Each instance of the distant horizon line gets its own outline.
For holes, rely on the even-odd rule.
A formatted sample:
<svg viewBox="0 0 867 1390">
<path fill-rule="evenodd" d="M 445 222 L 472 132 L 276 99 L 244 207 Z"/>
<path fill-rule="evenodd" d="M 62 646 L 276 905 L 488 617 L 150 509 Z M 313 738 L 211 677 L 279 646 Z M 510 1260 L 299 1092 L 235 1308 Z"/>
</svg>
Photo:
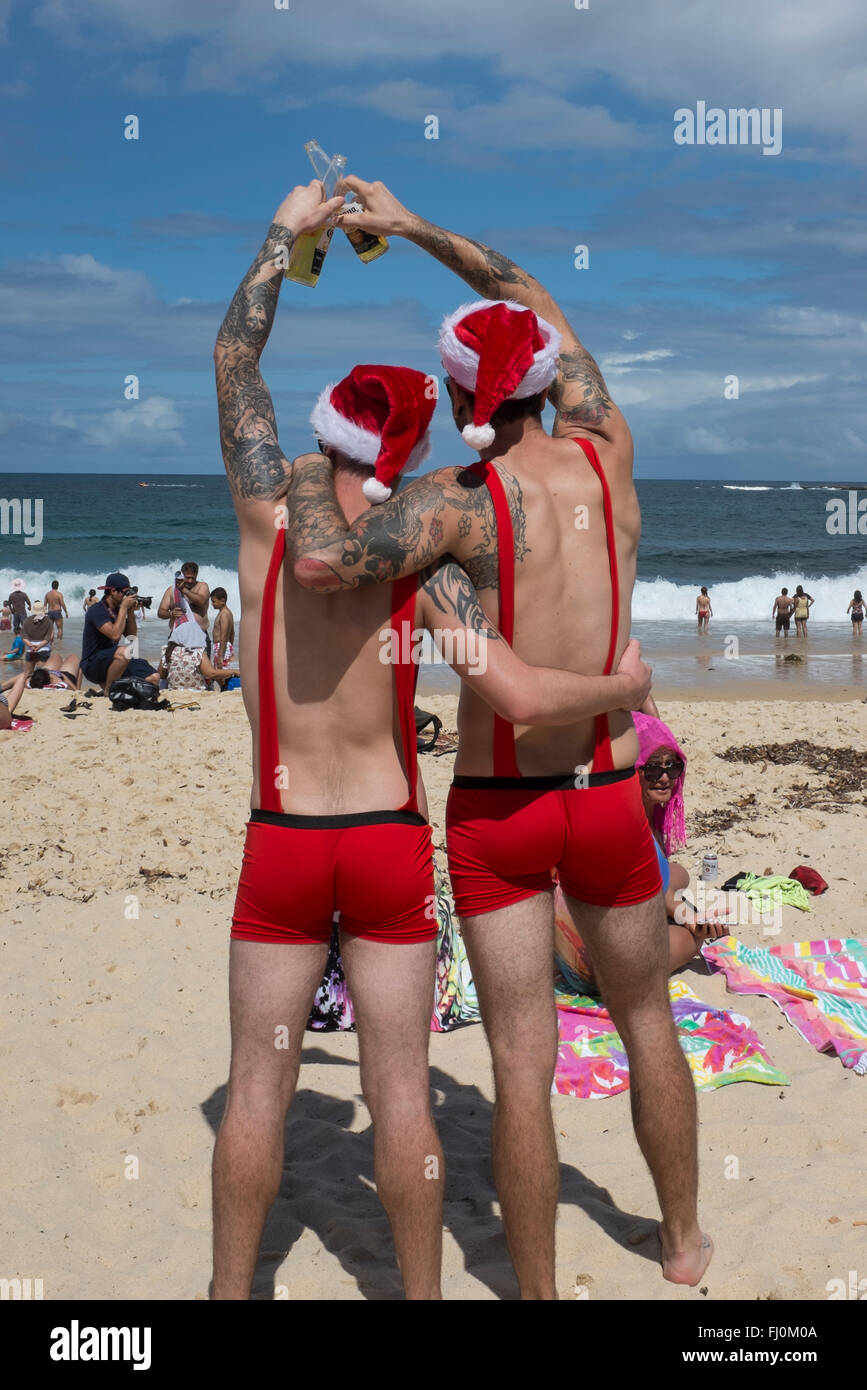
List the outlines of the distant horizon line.
<svg viewBox="0 0 867 1390">
<path fill-rule="evenodd" d="M 867 480 L 848 479 L 829 481 L 827 477 L 803 477 L 790 474 L 774 476 L 736 475 L 691 476 L 648 473 L 635 474 L 635 481 L 661 481 L 701 483 L 710 482 L 749 484 L 782 483 L 811 483 L 834 487 L 850 487 L 867 489 Z M 192 479 L 225 478 L 225 473 L 221 470 L 212 471 L 152 473 L 144 476 L 131 472 L 118 473 L 107 470 L 80 472 L 47 469 L 33 470 L 14 470 L 0 468 L 0 477 L 33 478 L 43 477 L 90 478 L 104 478 L 109 476 L 146 483 L 153 479 Z M 426 474 L 413 474 L 412 477 L 420 477 Z"/>
</svg>

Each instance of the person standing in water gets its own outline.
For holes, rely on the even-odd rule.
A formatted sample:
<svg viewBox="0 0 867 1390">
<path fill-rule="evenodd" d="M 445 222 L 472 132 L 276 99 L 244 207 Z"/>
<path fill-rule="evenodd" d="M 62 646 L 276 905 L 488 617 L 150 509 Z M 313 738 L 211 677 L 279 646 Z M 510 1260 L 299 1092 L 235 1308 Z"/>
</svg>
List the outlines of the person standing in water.
<svg viewBox="0 0 867 1390">
<path fill-rule="evenodd" d="M 807 623 L 810 609 L 813 605 L 814 599 L 804 591 L 803 586 L 797 585 L 795 593 L 795 606 L 794 613 L 796 628 L 796 635 L 806 638 L 807 634 Z"/>
<path fill-rule="evenodd" d="M 775 598 L 772 610 L 772 616 L 775 620 L 776 634 L 782 633 L 787 638 L 789 634 L 791 614 L 794 607 L 794 600 L 789 596 L 787 588 L 783 587 L 779 595 Z"/>
<path fill-rule="evenodd" d="M 861 635 L 864 616 L 865 605 L 861 590 L 856 588 L 853 598 L 848 606 L 847 611 L 851 618 L 853 635 Z"/>
<path fill-rule="evenodd" d="M 712 616 L 712 608 L 707 588 L 702 586 L 700 593 L 696 599 L 696 612 L 699 632 L 707 630 L 709 618 Z"/>
</svg>

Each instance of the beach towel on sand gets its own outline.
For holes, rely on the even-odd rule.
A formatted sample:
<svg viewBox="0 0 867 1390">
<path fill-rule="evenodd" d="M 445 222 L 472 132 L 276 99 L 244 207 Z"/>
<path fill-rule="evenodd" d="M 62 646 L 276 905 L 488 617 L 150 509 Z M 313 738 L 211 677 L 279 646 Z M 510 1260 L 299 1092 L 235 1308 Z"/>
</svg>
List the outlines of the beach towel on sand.
<svg viewBox="0 0 867 1390">
<path fill-rule="evenodd" d="M 474 985 L 463 941 L 459 931 L 452 896 L 444 887 L 437 870 L 436 875 L 437 952 L 431 1023 L 431 1031 L 442 1032 L 449 1031 L 461 1025 L 480 1022 L 480 1014 Z M 340 956 L 338 929 L 335 923 L 324 977 L 316 994 L 307 1029 L 315 1031 L 348 1031 L 354 1029 L 354 1011 Z"/>
<path fill-rule="evenodd" d="M 836 1053 L 843 1065 L 861 1075 L 867 1074 L 867 942 L 855 939 L 825 940 L 752 948 L 730 936 L 702 946 L 702 954 L 709 965 L 724 972 L 730 992 L 764 994 L 773 1000 L 804 1039 L 819 1051 Z"/>
<path fill-rule="evenodd" d="M 773 1064 L 746 1017 L 701 1002 L 685 981 L 673 978 L 668 981 L 670 999 L 680 1044 L 687 1058 L 697 1090 L 710 1090 L 733 1082 L 746 1081 L 777 1085 L 789 1085 L 789 1078 Z M 558 988 L 556 994 L 559 1033 L 557 1064 L 552 1092 L 582 1098 L 599 1098 L 620 1093 L 629 1088 L 629 1070 L 625 1048 L 602 1001 L 589 996 L 569 994 Z"/>
</svg>

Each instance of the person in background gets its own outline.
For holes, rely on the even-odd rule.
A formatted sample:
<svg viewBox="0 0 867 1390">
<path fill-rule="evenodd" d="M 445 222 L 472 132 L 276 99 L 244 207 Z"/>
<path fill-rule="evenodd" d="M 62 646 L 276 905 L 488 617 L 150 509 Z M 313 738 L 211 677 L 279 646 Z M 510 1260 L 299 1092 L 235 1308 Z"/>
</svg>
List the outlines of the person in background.
<svg viewBox="0 0 867 1390">
<path fill-rule="evenodd" d="M 61 639 L 63 635 L 63 618 L 69 616 L 64 596 L 59 587 L 59 581 L 55 579 L 45 596 L 44 602 L 46 615 L 52 619 L 55 625 L 57 638 Z"/>
<path fill-rule="evenodd" d="M 13 629 L 16 633 L 20 631 L 22 623 L 28 611 L 32 606 L 30 599 L 24 589 L 23 579 L 17 578 L 12 582 L 11 591 L 7 601 L 12 613 L 13 623 Z"/>
<path fill-rule="evenodd" d="M 27 679 L 27 672 L 22 672 L 10 682 L 0 692 L 0 731 L 11 729 L 14 711 L 26 687 Z"/>
<path fill-rule="evenodd" d="M 864 617 L 865 605 L 861 590 L 856 588 L 853 598 L 848 606 L 847 611 L 851 618 L 853 635 L 862 635 L 862 625 Z"/>
<path fill-rule="evenodd" d="M 209 604 L 210 592 L 207 584 L 198 580 L 199 566 L 194 562 L 185 562 L 180 569 L 181 579 L 167 588 L 158 607 L 158 617 L 171 620 L 175 603 L 175 595 L 176 587 L 188 602 L 192 611 L 194 619 L 207 635 L 209 624 Z M 205 646 L 210 647 L 210 638 Z"/>
<path fill-rule="evenodd" d="M 21 635 L 23 639 L 25 660 L 33 664 L 46 661 L 50 657 L 54 634 L 54 624 L 52 618 L 45 613 L 41 602 L 37 601 L 32 606 L 32 612 L 23 621 L 21 628 Z"/>
<path fill-rule="evenodd" d="M 794 601 L 795 605 L 794 613 L 796 628 L 796 636 L 807 637 L 807 622 L 810 610 L 814 603 L 814 599 L 804 591 L 803 587 L 799 584 L 796 588 Z"/>
<path fill-rule="evenodd" d="M 6 661 L 23 660 L 25 652 L 23 639 L 20 633 L 14 635 L 12 647 L 7 653 L 3 654 L 2 659 Z"/>
<path fill-rule="evenodd" d="M 699 632 L 707 630 L 709 618 L 712 616 L 712 608 L 707 589 L 704 585 L 696 599 L 696 612 Z"/>
<path fill-rule="evenodd" d="M 86 613 L 91 606 L 99 601 L 95 589 L 91 588 L 83 602 L 83 609 Z"/>
<path fill-rule="evenodd" d="M 782 632 L 785 638 L 789 636 L 791 614 L 795 604 L 794 599 L 789 596 L 787 587 L 783 587 L 779 595 L 775 598 L 772 610 L 772 616 L 775 620 L 775 628 L 778 635 Z"/>
<path fill-rule="evenodd" d="M 663 895 L 669 923 L 669 973 L 675 973 L 698 955 L 703 942 L 727 935 L 726 909 L 722 908 L 700 913 L 682 897 L 690 882 L 688 872 L 681 864 L 669 861 L 669 856 L 686 846 L 683 791 L 686 767 L 686 757 L 669 727 L 658 718 L 635 711 L 633 718 L 639 741 L 639 760 L 637 764 L 644 806 L 653 835 L 663 881 Z M 568 986 L 579 993 L 599 993 L 590 953 L 566 915 L 558 910 L 556 917 L 555 965 Z"/>
<path fill-rule="evenodd" d="M 195 620 L 187 600 L 173 607 L 171 615 L 173 624 L 171 637 L 161 653 L 159 672 L 169 690 L 207 690 L 213 681 L 224 682 L 239 674 L 238 669 L 215 667 L 208 656 L 205 647 L 205 634 Z"/>
<path fill-rule="evenodd" d="M 103 585 L 104 599 L 90 606 L 86 611 L 81 652 L 81 669 L 86 679 L 103 687 L 103 692 L 107 695 L 114 681 L 123 676 L 140 679 L 155 685 L 159 685 L 159 674 L 146 660 L 129 656 L 129 648 L 120 644 L 125 635 L 135 635 L 135 621 L 133 611 L 138 601 L 138 594 L 130 593 L 129 577 L 119 572 L 111 572 Z"/>
<path fill-rule="evenodd" d="M 0 611 L 0 631 L 11 631 L 12 623 L 12 611 L 8 603 L 4 602 Z"/>
<path fill-rule="evenodd" d="M 58 654 L 54 654 L 43 664 L 39 664 L 31 671 L 27 684 L 28 688 L 35 689 L 43 688 L 76 691 L 81 687 L 80 659 L 74 655 L 69 655 L 62 659 Z"/>
<path fill-rule="evenodd" d="M 216 668 L 221 669 L 227 663 L 231 664 L 234 659 L 234 645 L 235 631 L 234 616 L 227 604 L 227 593 L 225 588 L 217 587 L 211 593 L 211 604 L 217 613 L 213 628 L 211 657 Z"/>
</svg>

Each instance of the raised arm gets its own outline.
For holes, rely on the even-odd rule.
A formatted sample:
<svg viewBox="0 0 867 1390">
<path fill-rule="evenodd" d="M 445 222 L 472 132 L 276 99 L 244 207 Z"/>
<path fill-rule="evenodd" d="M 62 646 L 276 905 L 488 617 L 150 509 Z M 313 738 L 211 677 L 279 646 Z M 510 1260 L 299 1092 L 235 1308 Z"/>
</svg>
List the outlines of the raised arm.
<svg viewBox="0 0 867 1390">
<path fill-rule="evenodd" d="M 317 180 L 307 186 L 297 186 L 280 205 L 260 250 L 236 292 L 218 333 L 214 353 L 222 451 L 230 487 L 240 515 L 248 504 L 269 503 L 268 515 L 273 516 L 273 500 L 284 493 L 290 466 L 279 445 L 273 402 L 258 365 L 271 331 L 284 272 L 297 237 L 322 225 L 344 202 L 340 196 L 323 203 L 323 187 Z"/>
<path fill-rule="evenodd" d="M 558 411 L 552 432 L 556 436 L 571 435 L 576 429 L 628 448 L 631 465 L 631 437 L 624 417 L 612 401 L 598 364 L 581 342 L 553 297 L 535 278 L 504 255 L 479 242 L 437 226 L 404 208 L 382 183 L 369 184 L 351 176 L 344 184 L 361 197 L 366 212 L 341 217 L 341 225 L 362 227 L 381 235 L 401 236 L 422 248 L 463 279 L 477 293 L 486 299 L 511 299 L 532 309 L 559 330 L 562 339 L 556 379 L 550 390 L 550 399 Z"/>
<path fill-rule="evenodd" d="M 611 676 L 589 676 L 552 668 L 532 666 L 521 660 L 485 615 L 474 587 L 463 568 L 448 556 L 427 575 L 420 592 L 420 614 L 440 653 L 452 668 L 500 715 L 513 723 L 550 726 L 567 725 L 618 709 L 638 709 L 651 692 L 652 669 L 640 660 L 638 641 L 628 643 L 617 671 Z"/>
</svg>

